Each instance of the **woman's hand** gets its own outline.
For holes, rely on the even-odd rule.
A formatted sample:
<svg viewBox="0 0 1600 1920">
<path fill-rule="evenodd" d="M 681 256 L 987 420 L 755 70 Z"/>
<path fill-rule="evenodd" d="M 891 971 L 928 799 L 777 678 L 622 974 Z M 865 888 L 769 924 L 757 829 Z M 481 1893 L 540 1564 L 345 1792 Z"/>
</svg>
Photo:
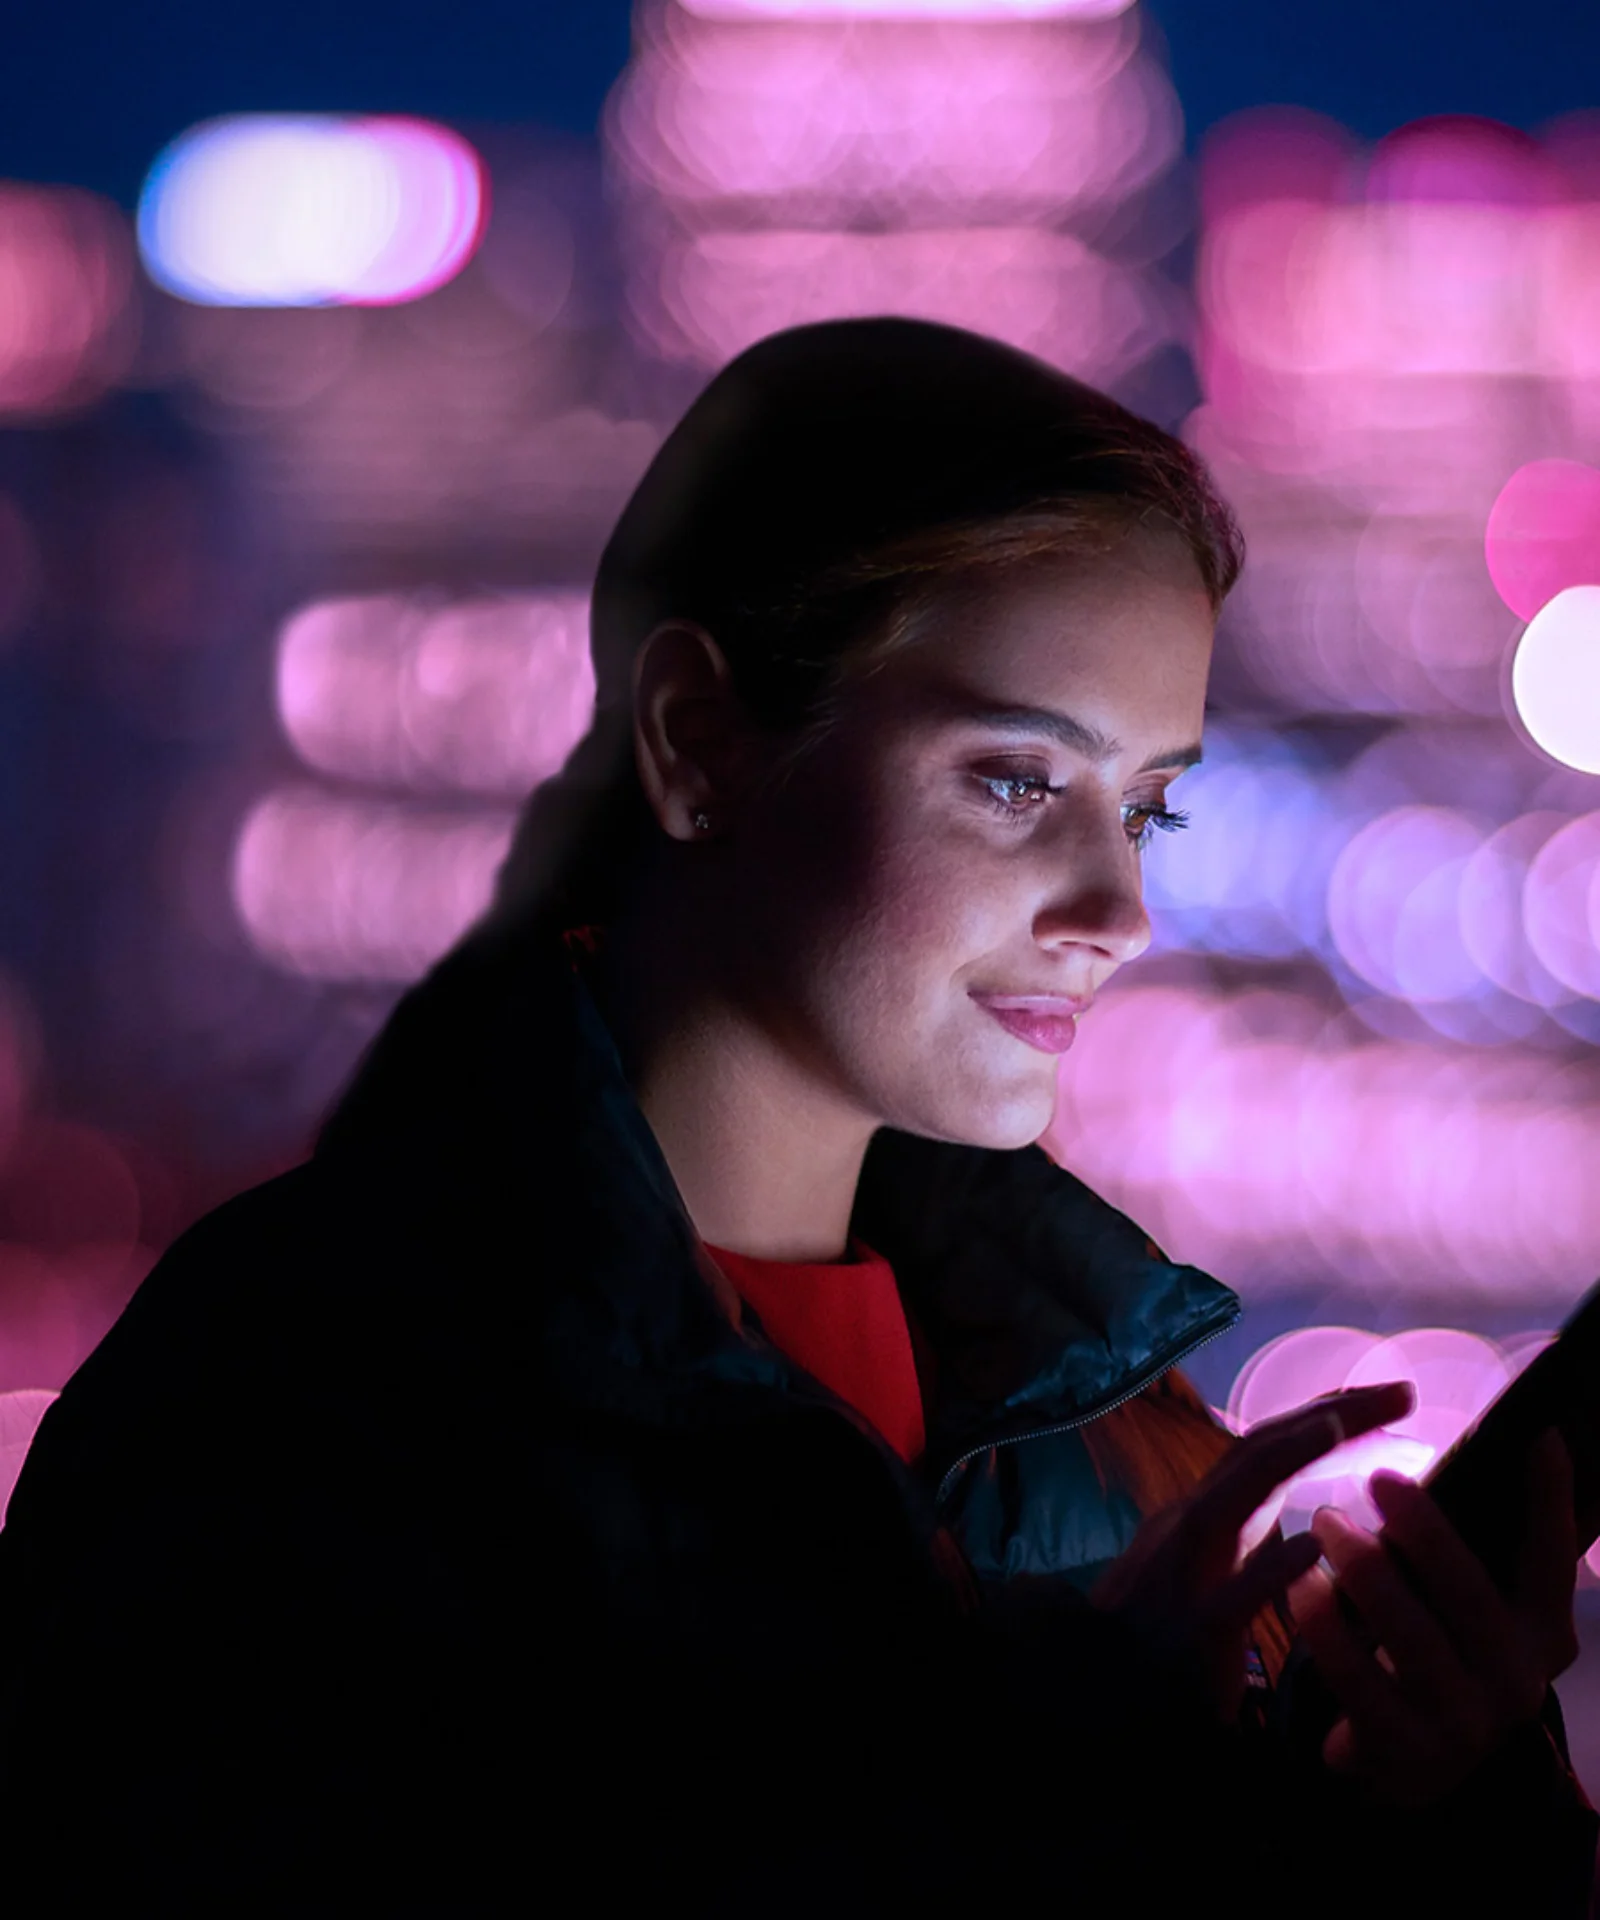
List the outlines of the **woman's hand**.
<svg viewBox="0 0 1600 1920">
<path fill-rule="evenodd" d="M 1572 1607 L 1577 1557 L 1570 1458 L 1554 1432 L 1544 1435 L 1529 1464 L 1529 1520 L 1514 1596 L 1504 1596 L 1425 1491 L 1393 1474 L 1374 1475 L 1369 1491 L 1386 1524 L 1376 1537 L 1330 1509 L 1319 1513 L 1311 1530 L 1336 1577 L 1316 1567 L 1302 1575 L 1290 1592 L 1294 1618 L 1318 1670 L 1344 1712 L 1323 1744 L 1326 1765 L 1361 1777 L 1377 1796 L 1397 1806 L 1423 1806 L 1457 1788 L 1516 1728 L 1539 1715 L 1549 1682 L 1577 1657 Z"/>
<path fill-rule="evenodd" d="M 1189 1669 L 1223 1723 L 1237 1717 L 1245 1685 L 1245 1652 L 1250 1621 L 1313 1565 L 1322 1549 L 1308 1534 L 1285 1540 L 1273 1535 L 1240 1561 L 1240 1531 L 1278 1487 L 1338 1445 L 1409 1413 L 1414 1396 L 1405 1382 L 1339 1392 L 1251 1430 L 1202 1480 L 1193 1495 L 1153 1516 L 1092 1591 L 1093 1604 L 1126 1617 L 1154 1647 Z"/>
</svg>

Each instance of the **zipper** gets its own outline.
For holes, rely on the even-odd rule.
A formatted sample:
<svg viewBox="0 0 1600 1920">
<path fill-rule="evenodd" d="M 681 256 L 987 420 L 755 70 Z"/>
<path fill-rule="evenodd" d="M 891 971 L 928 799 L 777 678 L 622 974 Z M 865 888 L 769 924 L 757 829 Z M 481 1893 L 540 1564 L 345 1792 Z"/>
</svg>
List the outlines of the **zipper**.
<svg viewBox="0 0 1600 1920">
<path fill-rule="evenodd" d="M 960 1454 L 941 1476 L 934 1498 L 935 1508 L 942 1506 L 958 1474 L 969 1462 L 990 1451 L 1064 1433 L 1083 1427 L 1133 1399 L 1166 1372 L 1179 1365 L 1202 1347 L 1232 1329 L 1242 1317 L 1242 1307 L 1233 1312 L 1225 1323 L 1195 1338 L 1173 1355 L 1134 1379 L 1133 1383 L 1107 1400 L 1067 1420 L 1042 1428 L 977 1445 Z"/>
</svg>

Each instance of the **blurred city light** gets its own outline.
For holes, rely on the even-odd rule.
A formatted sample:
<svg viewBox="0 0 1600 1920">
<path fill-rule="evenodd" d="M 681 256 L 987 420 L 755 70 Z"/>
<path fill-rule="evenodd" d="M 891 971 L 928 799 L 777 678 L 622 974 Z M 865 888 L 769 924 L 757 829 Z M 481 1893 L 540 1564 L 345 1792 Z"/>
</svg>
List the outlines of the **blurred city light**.
<svg viewBox="0 0 1600 1920">
<path fill-rule="evenodd" d="M 378 784 L 519 796 L 557 770 L 589 724 L 595 690 L 588 646 L 588 599 L 580 593 L 513 596 L 443 605 L 399 595 L 318 603 L 296 615 L 282 631 L 278 669 L 279 708 L 287 732 L 309 767 Z"/>
<path fill-rule="evenodd" d="M 1533 615 L 1517 646 L 1512 668 L 1512 688 L 1517 711 L 1533 740 L 1556 760 L 1586 773 L 1600 773 L 1600 584 L 1567 587 L 1557 593 Z"/>
<path fill-rule="evenodd" d="M 1175 243 L 1166 228 L 1141 245 L 1142 217 L 1129 204 L 1174 166 L 1181 148 L 1181 117 L 1167 75 L 1141 46 L 1137 17 L 1123 6 L 682 7 L 671 3 L 641 12 L 638 56 L 607 107 L 607 146 L 626 195 L 630 313 L 643 343 L 665 357 L 713 365 L 767 332 L 812 320 L 889 311 L 980 328 L 1093 378 L 1113 381 L 1179 336 L 1184 324 L 1181 296 L 1150 263 Z M 1099 245 L 1105 229 L 1122 226 L 1115 259 Z"/>
<path fill-rule="evenodd" d="M 482 231 L 485 208 L 483 169 L 469 144 L 446 128 L 408 119 L 244 115 L 200 125 L 181 136 L 159 157 L 144 185 L 138 216 L 139 245 L 147 268 L 157 283 L 188 301 L 225 306 L 379 305 L 416 299 L 453 277 L 472 254 Z"/>
<path fill-rule="evenodd" d="M 979 19 L 983 20 L 1056 19 L 1100 20 L 1121 13 L 1133 6 L 1135 0 L 681 0 L 686 11 L 708 20 L 825 20 L 835 22 L 884 19 L 930 21 Z"/>
<path fill-rule="evenodd" d="M 1600 1071 L 1534 1049 L 1446 1049 L 1425 1041 L 1389 1040 L 1287 988 L 1225 993 L 1198 985 L 1128 988 L 1101 998 L 1064 1066 L 1057 1115 L 1044 1139 L 1053 1154 L 1190 1259 L 1224 1273 L 1250 1273 L 1254 1292 L 1292 1293 L 1332 1282 L 1380 1285 L 1394 1300 L 1514 1303 L 1523 1309 L 1570 1301 L 1590 1279 L 1600 1237 L 1600 1198 L 1590 1174 L 1600 1142 Z"/>
<path fill-rule="evenodd" d="M 84 192 L 0 181 L 0 415 L 40 416 L 97 400 L 127 369 L 134 347 L 133 246 L 122 217 L 112 205 Z"/>
<path fill-rule="evenodd" d="M 1416 1328 L 1386 1338 L 1348 1326 L 1310 1325 L 1279 1336 L 1252 1355 L 1239 1370 L 1229 1395 L 1225 1418 L 1239 1432 L 1342 1388 L 1405 1381 L 1414 1389 L 1414 1411 L 1391 1427 L 1338 1448 L 1290 1481 L 1257 1517 L 1253 1531 L 1260 1535 L 1274 1520 L 1292 1533 L 1308 1525 L 1317 1508 L 1332 1505 L 1371 1529 L 1382 1523 L 1366 1492 L 1367 1479 L 1379 1469 L 1419 1480 L 1550 1336 L 1536 1333 L 1502 1345 L 1448 1326 Z"/>
<path fill-rule="evenodd" d="M 1500 491 L 1489 516 L 1485 538 L 1486 560 L 1496 588 L 1510 609 L 1525 620 L 1532 620 L 1557 594 L 1572 586 L 1600 584 L 1600 470 L 1571 460 L 1539 460 L 1521 467 Z"/>
<path fill-rule="evenodd" d="M 1484 984 L 1482 974 L 1466 947 L 1460 924 L 1459 893 L 1467 864 L 1482 842 L 1481 829 L 1465 816 L 1440 808 L 1405 806 L 1380 815 L 1355 834 L 1343 849 L 1329 878 L 1329 928 L 1335 948 L 1355 973 L 1387 994 L 1415 1003 L 1472 996 Z"/>
<path fill-rule="evenodd" d="M 25 1389 L 0 1393 L 0 1524 L 3 1524 L 11 1493 L 39 1423 L 56 1397 L 55 1391 Z"/>
<path fill-rule="evenodd" d="M 1600 872 L 1600 813 L 1585 815 L 1562 826 L 1541 845 L 1529 865 L 1523 888 L 1523 920 L 1528 944 L 1541 964 L 1571 992 L 1593 998 L 1600 995 L 1600 945 L 1596 942 L 1595 886 Z"/>
<path fill-rule="evenodd" d="M 232 867 L 233 898 L 242 923 L 259 952 L 274 965 L 314 978 L 402 982 L 416 978 L 458 938 L 488 905 L 495 875 L 509 846 L 513 817 L 510 812 L 424 813 L 403 805 L 336 796 L 315 788 L 297 787 L 266 795 L 248 814 L 237 838 Z"/>
<path fill-rule="evenodd" d="M 1457 118 L 1418 122 L 1365 153 L 1342 128 L 1308 114 L 1263 109 L 1215 130 L 1203 155 L 1198 357 L 1207 398 L 1189 424 L 1243 515 L 1254 556 L 1234 618 L 1235 660 L 1253 694 L 1283 708 L 1325 712 L 1498 715 L 1502 668 L 1515 630 L 1504 606 L 1528 619 L 1555 590 L 1593 577 L 1596 491 L 1600 481 L 1580 460 L 1596 397 L 1593 315 L 1600 310 L 1600 255 L 1593 247 L 1600 178 L 1573 158 L 1587 147 L 1557 127 L 1546 142 L 1489 122 Z"/>
<path fill-rule="evenodd" d="M 675 338 L 708 364 L 724 360 L 767 333 L 815 320 L 896 312 L 988 332 L 1035 353 L 1108 378 L 1155 349 L 1171 332 L 1131 275 L 1099 257 L 1072 236 L 1021 228 L 973 231 L 918 230 L 894 233 L 763 232 L 701 234 L 666 253 L 661 268 L 662 305 Z"/>
</svg>

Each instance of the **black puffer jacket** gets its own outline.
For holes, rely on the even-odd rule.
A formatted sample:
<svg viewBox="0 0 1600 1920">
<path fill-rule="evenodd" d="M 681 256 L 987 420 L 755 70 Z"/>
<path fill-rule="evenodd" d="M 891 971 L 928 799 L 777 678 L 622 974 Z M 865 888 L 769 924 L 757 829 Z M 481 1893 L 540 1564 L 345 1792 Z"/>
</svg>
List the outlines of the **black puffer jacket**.
<svg viewBox="0 0 1600 1920">
<path fill-rule="evenodd" d="M 1344 1831 L 1357 1810 L 1270 1736 L 1210 1731 L 1181 1680 L 1075 1592 L 1138 1523 L 1132 1504 L 1093 1475 L 1078 1429 L 1236 1316 L 1228 1290 L 1159 1256 L 1139 1231 L 1034 1151 L 997 1154 L 880 1134 L 867 1161 L 855 1227 L 890 1258 L 933 1354 L 927 1471 L 911 1472 L 846 1408 L 733 1316 L 593 1006 L 560 946 L 502 933 L 469 942 L 405 1000 L 307 1165 L 217 1210 L 174 1247 L 44 1420 L 0 1536 L 0 1805 L 8 1879 L 51 1907 L 433 1913 L 656 1903 L 730 1913 L 940 1910 L 1113 1897 L 1122 1913 L 1226 1894 L 1234 1910 L 1310 1911 L 1353 1885 L 1336 1867 L 1297 1891 L 1296 1858 Z M 1594 1825 L 1539 1734 L 1481 1783 L 1499 1817 L 1384 1827 L 1384 1845 L 1428 1879 L 1508 1872 L 1511 1818 L 1541 1857 L 1513 1870 L 1518 1912 L 1580 1912 Z M 1400 1883 L 1388 1877 L 1364 1893 L 1374 1911 Z"/>
</svg>

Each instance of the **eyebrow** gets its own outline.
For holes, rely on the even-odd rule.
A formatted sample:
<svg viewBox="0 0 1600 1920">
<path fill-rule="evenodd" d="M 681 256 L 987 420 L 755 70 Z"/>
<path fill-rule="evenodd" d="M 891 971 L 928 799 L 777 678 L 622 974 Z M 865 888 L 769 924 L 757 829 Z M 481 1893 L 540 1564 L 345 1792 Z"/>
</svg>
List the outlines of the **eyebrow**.
<svg viewBox="0 0 1600 1920">
<path fill-rule="evenodd" d="M 1098 728 L 1061 711 L 1045 708 L 992 705 L 963 696 L 951 703 L 948 718 L 953 723 L 975 723 L 994 730 L 1012 733 L 1045 734 L 1071 749 L 1099 762 L 1109 761 L 1121 751 L 1121 743 Z M 1191 767 L 1203 760 L 1200 743 L 1191 743 L 1184 746 L 1161 750 L 1147 758 L 1137 771 L 1142 773 L 1170 767 Z"/>
</svg>

